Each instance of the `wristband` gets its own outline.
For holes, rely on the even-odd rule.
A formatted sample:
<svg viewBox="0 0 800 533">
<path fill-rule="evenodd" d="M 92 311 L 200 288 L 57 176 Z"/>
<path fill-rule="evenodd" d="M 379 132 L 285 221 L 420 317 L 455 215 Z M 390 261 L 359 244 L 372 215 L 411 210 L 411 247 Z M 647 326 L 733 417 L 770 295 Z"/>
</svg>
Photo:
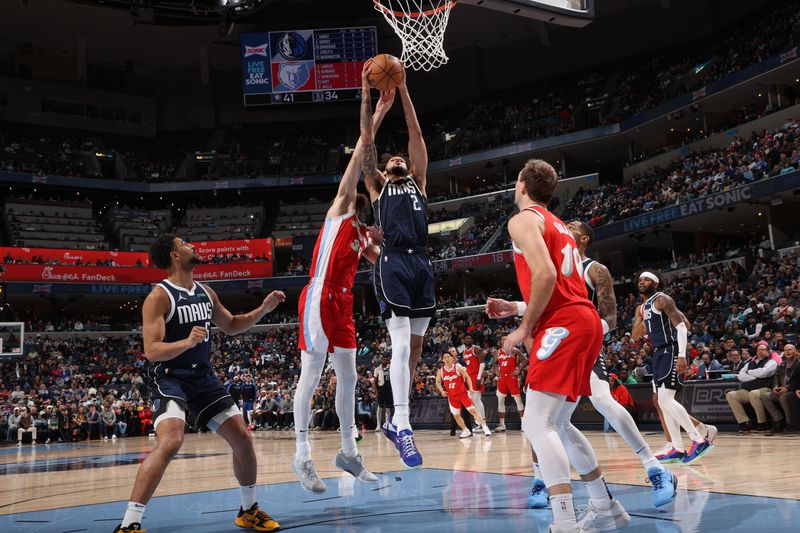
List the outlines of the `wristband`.
<svg viewBox="0 0 800 533">
<path fill-rule="evenodd" d="M 517 303 L 516 301 L 517 309 L 517 316 L 522 316 L 524 315 L 527 308 L 527 304 L 523 301 L 518 301 Z"/>
</svg>

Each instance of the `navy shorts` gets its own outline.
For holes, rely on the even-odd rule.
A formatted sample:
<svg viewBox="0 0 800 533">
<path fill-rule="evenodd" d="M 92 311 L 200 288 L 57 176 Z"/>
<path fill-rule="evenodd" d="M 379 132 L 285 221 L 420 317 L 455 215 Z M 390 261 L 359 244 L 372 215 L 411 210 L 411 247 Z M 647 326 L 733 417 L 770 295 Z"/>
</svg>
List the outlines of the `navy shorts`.
<svg viewBox="0 0 800 533">
<path fill-rule="evenodd" d="M 427 254 L 412 250 L 384 249 L 374 267 L 373 278 L 375 294 L 379 304 L 381 316 L 385 319 L 390 318 L 393 311 L 396 316 L 406 316 L 412 318 L 435 317 L 436 306 L 435 299 L 435 284 L 433 268 Z"/>
<path fill-rule="evenodd" d="M 653 385 L 654 391 L 663 384 L 667 389 L 678 390 L 683 386 L 678 379 L 677 370 L 677 358 L 678 350 L 677 345 L 666 345 L 655 350 L 652 357 L 653 365 Z"/>
<path fill-rule="evenodd" d="M 148 368 L 147 375 L 148 379 L 147 384 L 152 402 L 152 419 L 156 420 L 158 416 L 166 412 L 168 401 L 173 400 L 194 417 L 197 428 L 205 428 L 212 418 L 236 405 L 233 400 L 217 377 L 207 372 L 198 372 L 190 370 L 165 368 L 159 363 Z"/>
</svg>

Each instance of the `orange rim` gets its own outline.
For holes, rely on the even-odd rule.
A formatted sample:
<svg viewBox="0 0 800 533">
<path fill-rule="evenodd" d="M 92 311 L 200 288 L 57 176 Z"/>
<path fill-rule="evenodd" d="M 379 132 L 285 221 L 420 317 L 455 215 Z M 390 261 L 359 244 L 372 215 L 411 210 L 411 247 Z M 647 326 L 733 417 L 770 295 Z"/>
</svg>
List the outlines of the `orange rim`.
<svg viewBox="0 0 800 533">
<path fill-rule="evenodd" d="M 457 0 L 451 0 L 446 2 L 440 6 L 426 11 L 406 13 L 392 10 L 382 4 L 380 0 L 373 0 L 374 3 L 377 9 L 387 14 L 391 14 L 399 18 L 413 18 L 426 17 L 445 10 L 450 9 L 457 4 Z"/>
</svg>

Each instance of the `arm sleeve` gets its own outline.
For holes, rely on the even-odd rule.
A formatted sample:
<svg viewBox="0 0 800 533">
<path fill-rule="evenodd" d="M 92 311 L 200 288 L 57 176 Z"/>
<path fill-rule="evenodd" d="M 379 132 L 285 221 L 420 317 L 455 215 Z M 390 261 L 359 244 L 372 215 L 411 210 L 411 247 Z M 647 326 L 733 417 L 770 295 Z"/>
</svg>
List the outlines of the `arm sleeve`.
<svg viewBox="0 0 800 533">
<path fill-rule="evenodd" d="M 676 326 L 678 346 L 678 358 L 686 358 L 687 340 L 687 329 L 685 323 L 682 322 Z"/>
</svg>

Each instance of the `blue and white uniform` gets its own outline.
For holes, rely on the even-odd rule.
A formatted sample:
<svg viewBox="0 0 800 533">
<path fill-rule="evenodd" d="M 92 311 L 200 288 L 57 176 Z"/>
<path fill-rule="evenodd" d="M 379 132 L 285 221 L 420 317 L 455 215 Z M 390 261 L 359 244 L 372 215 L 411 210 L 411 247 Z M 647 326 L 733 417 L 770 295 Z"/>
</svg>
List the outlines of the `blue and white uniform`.
<svg viewBox="0 0 800 533">
<path fill-rule="evenodd" d="M 653 348 L 653 385 L 655 390 L 659 385 L 664 385 L 668 388 L 677 390 L 680 386 L 677 374 L 678 343 L 676 330 L 668 316 L 655 308 L 654 303 L 657 297 L 663 293 L 657 292 L 648 298 L 641 307 L 642 318 L 650 342 Z"/>
<path fill-rule="evenodd" d="M 393 312 L 396 316 L 407 316 L 411 318 L 435 317 L 435 291 L 433 268 L 427 253 L 428 229 L 427 202 L 411 175 L 394 181 L 386 180 L 379 196 L 373 207 L 377 225 L 382 228 L 384 237 L 381 254 L 374 266 L 373 277 L 375 292 L 383 319 L 390 318 Z"/>
<path fill-rule="evenodd" d="M 213 303 L 206 289 L 200 283 L 194 283 L 191 290 L 180 287 L 165 279 L 155 287 L 165 291 L 170 301 L 170 308 L 165 318 L 165 334 L 163 342 L 177 342 L 187 338 L 195 326 L 205 327 L 208 332 L 204 341 L 187 350 L 171 360 L 148 364 L 146 371 L 147 383 L 151 398 L 154 427 L 162 420 L 168 418 L 184 418 L 187 410 L 194 416 L 198 428 L 207 427 L 214 431 L 228 418 L 240 412 L 223 385 L 214 374 L 210 361 L 210 333 Z"/>
</svg>

